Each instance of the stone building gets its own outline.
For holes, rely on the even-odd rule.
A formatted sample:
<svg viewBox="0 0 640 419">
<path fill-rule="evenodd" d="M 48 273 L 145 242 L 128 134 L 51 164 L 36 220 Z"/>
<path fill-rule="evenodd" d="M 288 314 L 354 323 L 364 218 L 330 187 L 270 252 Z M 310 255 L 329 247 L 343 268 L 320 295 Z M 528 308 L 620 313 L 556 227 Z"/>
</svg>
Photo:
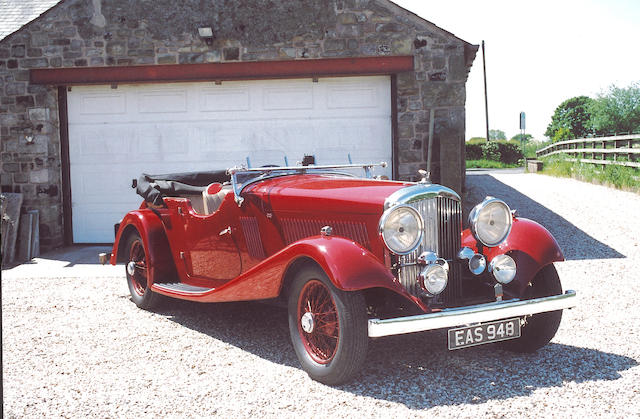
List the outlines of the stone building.
<svg viewBox="0 0 640 419">
<path fill-rule="evenodd" d="M 40 210 L 40 239 L 43 250 L 70 243 L 113 241 L 113 223 L 140 201 L 128 186 L 141 173 L 214 169 L 239 164 L 294 164 L 306 154 L 315 155 L 317 164 L 389 160 L 387 174 L 397 179 L 417 179 L 417 169 L 426 168 L 430 142 L 432 179 L 461 192 L 464 174 L 465 82 L 478 48 L 387 0 L 240 0 L 172 0 L 26 0 L 19 2 L 24 10 L 42 7 L 42 14 L 22 21 L 14 2 L 0 3 L 0 118 L 2 191 L 23 193 L 24 208 Z"/>
</svg>

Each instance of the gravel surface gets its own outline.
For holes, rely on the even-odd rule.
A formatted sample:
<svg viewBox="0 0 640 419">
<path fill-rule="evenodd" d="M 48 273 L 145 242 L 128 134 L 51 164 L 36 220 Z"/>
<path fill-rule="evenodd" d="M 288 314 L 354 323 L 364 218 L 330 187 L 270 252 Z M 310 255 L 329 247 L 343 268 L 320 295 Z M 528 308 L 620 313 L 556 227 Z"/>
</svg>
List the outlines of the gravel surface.
<svg viewBox="0 0 640 419">
<path fill-rule="evenodd" d="M 91 264 L 100 248 L 90 247 L 72 252 L 76 260 L 63 251 L 2 272 L 2 305 L 4 417 L 182 417 L 187 416 L 264 417 L 457 417 L 639 417 L 640 411 L 640 311 L 636 306 L 640 290 L 640 196 L 574 181 L 531 174 L 476 174 L 468 177 L 468 196 L 477 202 L 486 194 L 504 198 L 521 216 L 536 219 L 551 229 L 564 251 L 568 261 L 556 264 L 565 289 L 576 289 L 581 298 L 578 308 L 565 312 L 559 331 L 552 343 L 531 356 L 504 352 L 490 345 L 450 352 L 446 348 L 446 334 L 440 331 L 371 340 L 366 366 L 353 383 L 333 388 L 312 381 L 300 370 L 289 341 L 286 310 L 256 303 L 203 304 L 175 301 L 155 313 L 138 310 L 130 300 L 122 266 L 113 267 Z"/>
</svg>

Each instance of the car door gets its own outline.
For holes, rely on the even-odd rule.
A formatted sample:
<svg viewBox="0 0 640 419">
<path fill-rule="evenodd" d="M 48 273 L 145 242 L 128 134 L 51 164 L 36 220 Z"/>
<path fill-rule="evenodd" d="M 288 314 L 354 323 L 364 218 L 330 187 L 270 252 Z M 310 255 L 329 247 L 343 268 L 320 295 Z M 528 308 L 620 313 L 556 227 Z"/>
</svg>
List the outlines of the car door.
<svg viewBox="0 0 640 419">
<path fill-rule="evenodd" d="M 225 212 L 222 208 L 210 215 L 204 215 L 196 213 L 187 200 L 180 200 L 172 214 L 172 222 L 175 228 L 180 230 L 181 236 L 179 254 L 189 279 L 197 281 L 211 281 L 210 286 L 214 287 L 239 275 L 241 271 L 240 255 L 237 244 L 237 221 L 233 215 Z M 200 283 L 204 286 L 208 284 Z"/>
</svg>

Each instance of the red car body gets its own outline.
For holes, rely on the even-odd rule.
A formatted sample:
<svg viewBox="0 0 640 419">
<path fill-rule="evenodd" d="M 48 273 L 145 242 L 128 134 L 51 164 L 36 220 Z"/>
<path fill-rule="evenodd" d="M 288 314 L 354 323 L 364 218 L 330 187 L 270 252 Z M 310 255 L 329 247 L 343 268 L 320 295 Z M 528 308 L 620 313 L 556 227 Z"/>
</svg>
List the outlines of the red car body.
<svg viewBox="0 0 640 419">
<path fill-rule="evenodd" d="M 477 277 L 465 272 L 467 260 L 451 254 L 438 259 L 460 277 L 471 277 L 460 281 L 457 297 L 446 301 L 401 279 L 403 257 L 390 250 L 381 236 L 381 218 L 388 209 L 390 197 L 413 191 L 436 191 L 439 199 L 447 196 L 455 206 L 453 212 L 442 215 L 438 225 L 461 224 L 459 200 L 453 191 L 436 185 L 358 178 L 336 174 L 332 171 L 276 169 L 269 168 L 267 175 L 242 185 L 237 185 L 236 172 L 231 171 L 233 192 L 225 195 L 215 213 L 205 214 L 196 211 L 189 197 L 165 196 L 161 206 L 143 202 L 139 209 L 129 212 L 118 225 L 110 263 L 129 262 L 131 276 L 144 268 L 144 283 L 133 283 L 132 296 L 139 297 L 152 293 L 199 302 L 217 302 L 289 299 L 290 311 L 295 311 L 295 297 L 289 297 L 292 288 L 302 288 L 301 295 L 309 291 L 302 280 L 296 278 L 302 266 L 320 270 L 332 284 L 313 283 L 327 289 L 319 294 L 335 305 L 335 312 L 340 312 L 338 292 L 350 297 L 361 295 L 366 307 L 369 337 L 405 332 L 401 328 L 375 332 L 375 324 L 397 320 L 403 324 L 422 323 L 441 312 L 458 315 L 448 312 L 471 305 L 516 303 L 531 297 L 525 294 L 538 274 L 554 262 L 563 260 L 563 255 L 556 241 L 546 229 L 533 221 L 513 216 L 509 234 L 500 244 L 492 247 L 481 244 L 471 230 L 451 229 L 453 247 L 470 249 L 489 266 L 498 255 L 510 255 L 517 267 L 515 278 L 501 288 L 486 270 Z M 292 313 L 292 336 L 299 358 L 308 352 L 308 360 L 301 359 L 304 368 L 313 378 L 332 384 L 347 380 L 355 373 L 344 366 L 340 345 L 348 340 L 346 323 L 335 320 L 331 338 L 338 342 L 316 343 L 312 335 L 320 330 L 320 314 L 306 314 L 298 302 L 298 313 Z M 144 250 L 144 266 L 132 262 L 133 254 Z M 465 294 L 465 284 L 483 290 L 477 295 Z M 302 338 L 301 350 L 296 347 L 296 329 Z M 553 307 L 566 308 L 572 304 L 564 302 Z M 426 214 L 422 220 L 426 225 L 431 218 Z M 133 240 L 138 235 L 143 249 Z M 576 295 L 553 293 L 564 298 Z M 418 331 L 434 328 L 416 326 Z M 358 355 L 357 363 L 362 363 L 363 355 Z"/>
</svg>

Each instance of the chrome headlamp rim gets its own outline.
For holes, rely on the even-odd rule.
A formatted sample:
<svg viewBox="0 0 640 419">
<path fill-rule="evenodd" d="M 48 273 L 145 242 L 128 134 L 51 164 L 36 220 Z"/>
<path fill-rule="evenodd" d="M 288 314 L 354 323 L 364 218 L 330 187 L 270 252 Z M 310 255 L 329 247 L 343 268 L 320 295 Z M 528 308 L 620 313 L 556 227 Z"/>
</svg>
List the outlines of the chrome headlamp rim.
<svg viewBox="0 0 640 419">
<path fill-rule="evenodd" d="M 510 207 L 502 200 L 488 195 L 484 200 L 475 206 L 471 211 L 469 215 L 469 227 L 475 239 L 487 247 L 495 247 L 500 245 L 506 240 L 510 233 L 513 225 L 512 214 Z M 508 226 L 507 230 L 503 236 L 499 241 L 489 243 L 481 238 L 477 228 L 478 219 L 482 211 L 489 205 L 495 203 L 503 205 L 505 207 L 508 221 Z"/>
<path fill-rule="evenodd" d="M 424 231 L 424 221 L 420 213 L 413 207 L 407 204 L 397 204 L 385 210 L 380 219 L 378 227 L 378 232 L 384 243 L 387 248 L 388 249 L 395 254 L 403 256 L 412 252 L 421 244 Z M 384 232 L 384 226 L 389 216 L 399 209 L 407 209 L 413 213 L 418 222 L 418 235 L 414 243 L 408 251 L 398 251 L 390 246 L 385 237 Z"/>
</svg>

